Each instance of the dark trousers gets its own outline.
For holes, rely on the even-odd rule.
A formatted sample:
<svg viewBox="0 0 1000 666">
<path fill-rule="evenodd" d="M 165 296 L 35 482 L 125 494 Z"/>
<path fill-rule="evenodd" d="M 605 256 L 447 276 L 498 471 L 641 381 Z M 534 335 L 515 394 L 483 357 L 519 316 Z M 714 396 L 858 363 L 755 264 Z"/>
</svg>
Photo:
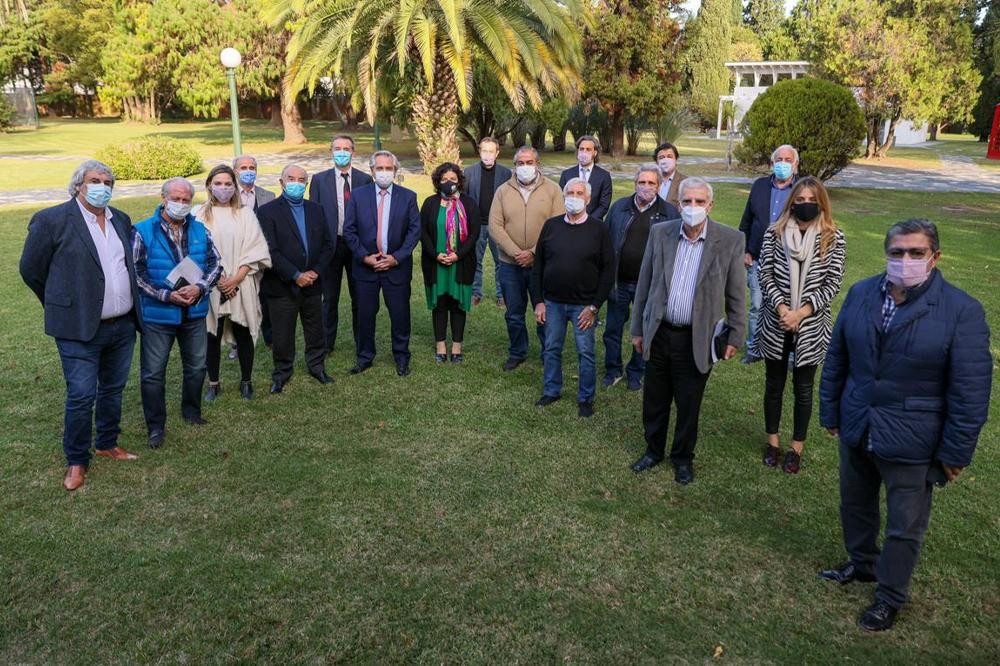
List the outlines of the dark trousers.
<svg viewBox="0 0 1000 666">
<path fill-rule="evenodd" d="M 270 346 L 272 343 L 272 332 L 270 316 L 265 295 L 261 292 L 259 295 L 262 313 L 261 326 L 261 334 L 266 345 Z"/>
<path fill-rule="evenodd" d="M 356 292 L 358 307 L 358 344 L 357 363 L 362 364 L 372 363 L 375 357 L 376 316 L 379 310 L 379 294 L 381 293 L 389 312 L 391 332 L 392 354 L 397 364 L 410 362 L 410 353 L 408 347 L 411 327 L 410 312 L 410 281 L 395 285 L 382 275 L 376 275 L 376 280 L 356 280 Z"/>
<path fill-rule="evenodd" d="M 187 320 L 178 325 L 145 324 L 140 347 L 141 393 L 144 416 L 149 431 L 164 429 L 167 414 L 166 405 L 166 370 L 172 346 L 176 339 L 180 350 L 183 374 L 181 414 L 184 419 L 191 419 L 201 417 L 201 394 L 206 373 L 207 332 L 205 317 Z"/>
<path fill-rule="evenodd" d="M 505 317 L 509 339 L 508 357 L 512 359 L 521 360 L 526 359 L 528 352 L 528 335 L 525 315 L 529 301 L 529 286 L 533 268 L 523 268 L 515 264 L 501 262 L 497 270 L 497 277 L 506 308 Z M 536 325 L 536 331 L 542 350 L 545 346 L 545 325 Z M 535 304 L 532 300 L 532 309 Z"/>
<path fill-rule="evenodd" d="M 341 293 L 343 276 L 346 272 L 349 293 L 351 300 L 352 322 L 352 333 L 357 353 L 358 337 L 358 310 L 356 300 L 356 289 L 352 273 L 352 255 L 343 238 L 338 237 L 334 257 L 329 268 L 324 272 L 321 278 L 323 293 L 323 318 L 325 333 L 326 347 L 327 351 L 333 351 L 337 336 L 339 321 L 339 302 Z"/>
<path fill-rule="evenodd" d="M 122 394 L 130 370 L 135 342 L 135 323 L 130 315 L 110 323 L 101 323 L 93 339 L 86 342 L 63 339 L 55 339 L 67 388 L 64 416 L 63 448 L 68 465 L 88 465 L 91 457 L 92 425 L 96 422 L 96 449 L 103 450 L 115 448 L 120 431 Z"/>
<path fill-rule="evenodd" d="M 636 284 L 619 282 L 607 304 L 607 315 L 605 331 L 603 338 L 605 349 L 605 371 L 607 376 L 621 376 L 623 371 L 622 348 L 622 335 L 627 324 L 636 289 Z M 625 371 L 629 379 L 641 380 L 644 369 L 644 362 L 642 357 L 629 342 L 631 350 L 631 356 Z"/>
<path fill-rule="evenodd" d="M 676 403 L 677 419 L 670 458 L 673 465 L 690 463 L 693 459 L 698 430 L 700 408 L 709 373 L 700 373 L 696 366 L 693 355 L 692 333 L 690 327 L 674 327 L 662 322 L 650 343 L 650 357 L 646 364 L 643 391 L 643 423 L 648 455 L 658 460 L 663 459 L 670 418 L 671 403 Z"/>
<path fill-rule="evenodd" d="M 271 316 L 272 328 L 273 382 L 286 383 L 292 376 L 295 356 L 296 328 L 297 319 L 301 319 L 305 344 L 305 360 L 308 371 L 313 374 L 325 372 L 326 347 L 322 316 L 322 295 L 318 293 L 314 295 L 305 296 L 300 293 L 296 297 L 284 296 L 269 296 L 268 300 Z"/>
<path fill-rule="evenodd" d="M 853 448 L 840 443 L 840 483 L 841 503 L 840 510 L 845 548 L 851 560 L 860 571 L 876 574 L 877 579 L 876 598 L 898 609 L 908 600 L 911 575 L 916 565 L 930 516 L 933 486 L 927 479 L 930 464 L 904 464 L 887 461 L 861 448 Z M 884 482 L 886 489 L 887 522 L 881 552 L 877 543 L 880 527 L 880 488 Z"/>
<path fill-rule="evenodd" d="M 462 343 L 464 338 L 464 330 L 466 322 L 466 312 L 462 310 L 458 301 L 447 294 L 443 294 L 438 297 L 438 301 L 432 311 L 432 324 L 436 342 L 442 342 L 446 340 L 449 317 L 451 322 L 452 341 L 456 343 Z"/>
<path fill-rule="evenodd" d="M 236 341 L 236 349 L 241 371 L 241 380 L 245 382 L 251 382 L 254 359 L 255 348 L 249 329 L 234 322 L 229 321 L 233 335 Z M 219 382 L 221 353 L 221 341 L 225 323 L 229 319 L 227 315 L 217 321 L 217 335 L 208 334 L 207 345 L 207 365 L 209 381 L 214 384 Z"/>
<path fill-rule="evenodd" d="M 767 434 L 777 434 L 779 430 L 782 410 L 783 394 L 787 379 L 789 357 L 794 348 L 794 336 L 790 333 L 785 335 L 781 360 L 765 359 L 766 374 L 763 404 L 765 419 L 765 429 Z M 814 380 L 818 365 L 793 367 L 793 390 L 794 400 L 793 423 L 793 441 L 801 442 L 805 441 L 812 410 Z"/>
</svg>

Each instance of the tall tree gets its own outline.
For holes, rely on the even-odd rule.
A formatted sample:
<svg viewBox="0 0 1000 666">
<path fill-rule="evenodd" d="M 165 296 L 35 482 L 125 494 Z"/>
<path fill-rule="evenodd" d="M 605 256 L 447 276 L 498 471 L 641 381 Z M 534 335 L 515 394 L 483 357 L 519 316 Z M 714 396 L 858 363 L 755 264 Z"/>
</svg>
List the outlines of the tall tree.
<svg viewBox="0 0 1000 666">
<path fill-rule="evenodd" d="M 691 108 L 699 117 L 703 126 L 710 126 L 715 122 L 720 96 L 729 93 L 731 86 L 731 76 L 724 64 L 727 60 L 735 26 L 732 0 L 703 0 L 697 17 L 689 22 L 685 29 L 687 41 L 687 77 Z"/>
<path fill-rule="evenodd" d="M 978 99 L 973 112 L 974 119 L 970 128 L 980 141 L 988 140 L 992 125 L 996 105 L 1000 103 L 1000 0 L 984 0 L 980 9 L 984 11 L 982 21 L 976 26 L 974 47 L 979 71 L 983 78 L 978 91 Z"/>
<path fill-rule="evenodd" d="M 789 31 L 789 26 L 785 14 L 785 5 L 783 0 L 749 0 L 744 9 L 744 23 L 757 35 L 764 60 L 789 60 L 798 58 L 797 50 L 793 39 Z"/>
</svg>

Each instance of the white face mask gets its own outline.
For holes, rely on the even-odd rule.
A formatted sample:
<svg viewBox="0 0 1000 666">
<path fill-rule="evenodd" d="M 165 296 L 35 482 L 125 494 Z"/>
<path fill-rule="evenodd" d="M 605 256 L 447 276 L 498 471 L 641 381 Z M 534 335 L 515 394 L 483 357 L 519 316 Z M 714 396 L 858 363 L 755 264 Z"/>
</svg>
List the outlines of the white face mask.
<svg viewBox="0 0 1000 666">
<path fill-rule="evenodd" d="M 583 198 L 574 196 L 566 196 L 564 201 L 567 212 L 571 215 L 578 215 L 584 211 L 586 205 Z"/>
<path fill-rule="evenodd" d="M 669 174 L 675 169 L 676 165 L 676 159 L 669 157 L 665 157 L 658 160 L 658 164 L 663 174 Z"/>
<path fill-rule="evenodd" d="M 186 203 L 171 201 L 167 201 L 164 206 L 165 211 L 170 218 L 174 220 L 184 220 L 190 212 L 192 207 L 190 203 Z"/>
<path fill-rule="evenodd" d="M 535 180 L 537 173 L 535 165 L 518 165 L 515 170 L 517 179 L 523 184 L 529 184 Z"/>
<path fill-rule="evenodd" d="M 376 171 L 374 177 L 375 182 L 381 189 L 386 189 L 393 183 L 395 174 L 391 171 Z"/>
<path fill-rule="evenodd" d="M 585 166 L 590 166 L 593 160 L 593 155 L 586 151 L 578 151 L 578 161 L 580 165 Z"/>
<path fill-rule="evenodd" d="M 685 225 L 692 227 L 698 226 L 700 224 L 707 218 L 707 212 L 705 208 L 700 206 L 684 206 L 681 211 L 682 219 Z"/>
</svg>

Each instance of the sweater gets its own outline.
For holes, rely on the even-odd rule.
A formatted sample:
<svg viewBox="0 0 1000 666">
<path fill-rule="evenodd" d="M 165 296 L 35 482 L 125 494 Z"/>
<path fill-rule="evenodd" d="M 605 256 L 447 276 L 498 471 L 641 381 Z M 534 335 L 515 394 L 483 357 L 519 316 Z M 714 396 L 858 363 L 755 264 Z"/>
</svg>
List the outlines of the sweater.
<svg viewBox="0 0 1000 666">
<path fill-rule="evenodd" d="M 547 219 L 565 214 L 565 209 L 562 191 L 554 182 L 539 174 L 537 184 L 525 202 L 515 176 L 511 178 L 497 188 L 489 216 L 489 236 L 498 245 L 500 261 L 507 263 L 515 263 L 513 256 L 523 250 L 535 251 L 535 246 L 541 230 Z"/>
<path fill-rule="evenodd" d="M 610 235 L 606 225 L 598 219 L 589 217 L 580 224 L 567 223 L 562 215 L 546 221 L 540 233 L 536 249 L 531 282 L 531 292 L 535 303 L 542 299 L 568 304 L 601 306 L 608 296 L 614 279 L 614 256 Z"/>
</svg>

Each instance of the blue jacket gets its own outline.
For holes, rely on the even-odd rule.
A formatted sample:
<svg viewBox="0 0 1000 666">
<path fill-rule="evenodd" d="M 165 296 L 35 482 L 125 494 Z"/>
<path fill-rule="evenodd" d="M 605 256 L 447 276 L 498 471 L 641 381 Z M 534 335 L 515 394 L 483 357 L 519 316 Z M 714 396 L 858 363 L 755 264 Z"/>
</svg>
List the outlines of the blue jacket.
<svg viewBox="0 0 1000 666">
<path fill-rule="evenodd" d="M 902 463 L 918 464 L 936 461 L 963 468 L 971 462 L 981 428 L 986 422 L 990 396 L 992 369 L 988 330 L 982 305 L 966 293 L 948 283 L 935 268 L 930 278 L 897 310 L 886 334 L 882 332 L 882 274 L 864 280 L 852 286 L 840 311 L 822 373 L 820 389 L 820 422 L 826 428 L 839 428 L 841 442 L 850 447 L 868 446 L 879 458 Z"/>
<path fill-rule="evenodd" d="M 614 254 L 614 281 L 609 300 L 614 300 L 616 296 L 619 257 L 626 238 L 627 232 L 638 212 L 634 202 L 634 193 L 616 200 L 612 205 L 605 219 L 610 232 Z M 676 207 L 657 196 L 656 201 L 657 209 L 649 223 L 651 227 L 657 223 L 681 218 Z"/>
<path fill-rule="evenodd" d="M 772 176 L 765 176 L 757 179 L 753 182 L 739 227 L 746 237 L 746 253 L 750 253 L 754 260 L 758 260 L 762 245 L 765 231 L 771 226 L 770 214 L 771 206 L 771 190 L 773 180 Z M 789 188 L 794 185 L 790 183 Z"/>
<path fill-rule="evenodd" d="M 154 215 L 136 224 L 135 231 L 141 236 L 146 252 L 146 274 L 150 284 L 159 289 L 169 288 L 165 280 L 172 269 L 177 265 L 170 240 L 163 234 L 159 207 Z M 161 301 L 141 291 L 140 300 L 144 321 L 164 325 L 179 325 L 182 321 L 184 307 Z M 207 270 L 208 240 L 206 227 L 191 215 L 188 215 L 187 242 L 188 256 L 201 268 L 203 275 Z M 187 308 L 188 318 L 195 319 L 207 316 L 210 300 L 207 293 L 194 304 Z"/>
<path fill-rule="evenodd" d="M 376 184 L 368 184 L 354 191 L 345 209 L 344 241 L 353 253 L 353 277 L 355 281 L 374 282 L 382 278 L 394 285 L 409 284 L 412 277 L 412 255 L 421 237 L 421 226 L 416 193 L 395 183 L 392 187 L 392 198 L 389 214 L 387 237 L 388 253 L 397 260 L 398 265 L 379 274 L 363 262 L 364 257 L 378 252 L 376 235 L 377 221 Z"/>
</svg>

